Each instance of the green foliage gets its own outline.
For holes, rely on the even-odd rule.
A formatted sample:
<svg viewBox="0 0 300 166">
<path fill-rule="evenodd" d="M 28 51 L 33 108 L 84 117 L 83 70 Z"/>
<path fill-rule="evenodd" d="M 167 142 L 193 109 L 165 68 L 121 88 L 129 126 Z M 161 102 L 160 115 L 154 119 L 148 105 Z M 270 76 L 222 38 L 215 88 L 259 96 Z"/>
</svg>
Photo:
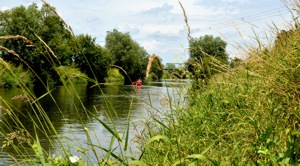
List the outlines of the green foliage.
<svg viewBox="0 0 300 166">
<path fill-rule="evenodd" d="M 95 44 L 95 39 L 88 35 L 81 35 L 77 36 L 76 41 L 78 44 L 79 49 L 78 53 L 74 55 L 74 58 L 76 66 L 83 72 L 87 74 L 91 79 L 97 79 L 98 82 L 104 82 L 104 79 L 107 75 L 108 70 L 111 66 L 113 63 L 113 58 L 111 54 L 106 50 L 99 45 Z"/>
<path fill-rule="evenodd" d="M 59 75 L 59 79 L 60 78 L 62 83 L 71 84 L 77 84 L 86 85 L 87 83 L 87 75 L 83 73 L 81 73 L 79 69 L 70 67 L 68 66 L 58 66 L 60 67 L 56 67 L 55 70 Z"/>
<path fill-rule="evenodd" d="M 2 87 L 7 88 L 16 87 L 20 87 L 22 83 L 23 84 L 26 86 L 30 86 L 33 84 L 32 79 L 33 79 L 33 75 L 30 71 L 26 70 L 23 69 L 22 66 L 16 67 L 0 59 L 0 88 Z"/>
<path fill-rule="evenodd" d="M 90 116 L 93 123 L 97 122 L 113 136 L 107 148 L 100 146 L 97 141 L 93 142 L 94 133 L 89 131 L 82 120 L 83 127 L 87 140 L 83 147 L 75 147 L 84 154 L 86 149 L 90 149 L 94 154 L 99 165 L 103 164 L 138 165 L 299 165 L 300 157 L 300 132 L 299 128 L 300 116 L 300 76 L 300 30 L 292 30 L 278 39 L 272 49 L 266 50 L 253 49 L 249 48 L 250 55 L 245 64 L 241 63 L 238 67 L 230 69 L 227 64 L 226 44 L 219 39 L 208 36 L 191 40 L 191 58 L 190 64 L 193 68 L 194 83 L 202 90 L 186 89 L 190 93 L 178 92 L 178 96 L 185 100 L 188 99 L 188 106 L 179 100 L 175 102 L 169 93 L 164 100 L 170 107 L 170 112 L 162 115 L 156 115 L 161 111 L 152 107 L 156 112 L 151 115 L 154 121 L 145 123 L 145 129 L 141 131 L 144 137 L 140 137 L 141 151 L 139 158 L 135 157 L 128 148 L 131 111 L 133 103 L 133 98 L 128 97 L 130 106 L 126 124 L 125 132 L 121 132 L 113 125 L 108 124 L 97 115 L 89 111 L 82 105 L 84 113 Z M 54 77 L 47 70 L 54 69 L 62 81 L 71 84 L 85 80 L 77 79 L 87 77 L 75 68 L 64 66 L 59 66 L 58 60 L 67 65 L 74 62 L 68 58 L 72 49 L 65 46 L 70 42 L 66 40 L 69 35 L 57 17 L 47 8 L 37 9 L 36 5 L 26 7 L 15 8 L 10 12 L 1 12 L 0 17 L 4 27 L 10 27 L 6 29 L 0 27 L 1 35 L 5 35 L 8 31 L 19 32 L 37 43 L 36 47 L 28 49 L 23 40 L 13 39 L 0 43 L 7 47 L 18 52 L 26 65 L 33 66 L 34 71 L 50 79 Z M 0 75 L 2 86 L 19 86 L 32 109 L 33 114 L 27 117 L 31 119 L 38 132 L 47 136 L 51 145 L 51 138 L 55 137 L 62 150 L 60 157 L 53 157 L 46 152 L 41 145 L 36 132 L 35 138 L 26 133 L 26 129 L 9 133 L 0 132 L 5 139 L 3 148 L 10 146 L 19 153 L 25 156 L 29 164 L 36 165 L 86 165 L 86 162 L 70 154 L 70 148 L 62 145 L 61 139 L 44 109 L 39 103 L 40 99 L 51 94 L 51 89 L 38 98 L 25 86 L 31 79 L 30 73 L 22 69 L 23 62 L 16 56 L 5 53 L 1 57 L 20 67 L 15 68 L 1 59 Z M 147 61 L 147 52 L 133 41 L 128 33 L 123 34 L 115 30 L 107 34 L 106 50 L 95 43 L 95 39 L 87 35 L 80 35 L 75 39 L 76 49 L 72 55 L 76 66 L 90 77 L 102 81 L 111 82 L 115 77 L 119 81 L 130 78 L 135 79 L 144 77 Z M 1 100 L 8 108 L 1 105 L 1 110 L 13 119 L 13 126 L 9 126 L 5 118 L 1 122 L 10 130 L 24 127 L 16 113 L 25 115 L 25 112 L 9 108 L 10 104 Z M 43 47 L 32 32 L 40 32 L 49 46 L 53 47 L 58 56 L 51 55 L 50 50 Z M 113 63 L 125 70 L 122 77 L 118 69 L 109 69 Z M 96 151 L 96 147 L 106 153 L 102 159 Z M 33 160 L 30 155 L 26 155 L 31 149 L 36 153 Z M 76 95 L 71 99 L 74 103 L 81 97 L 73 91 Z M 177 68 L 178 75 L 184 74 L 184 68 Z M 53 29 L 45 27 L 52 27 L 58 31 L 52 34 L 46 33 Z M 16 164 L 23 165 L 22 161 L 15 160 Z M 39 23 L 45 25 L 44 29 L 39 27 Z M 7 25 L 15 22 L 15 26 Z M 65 37 L 59 35 L 66 32 Z M 82 113 L 77 112 L 80 119 Z M 48 19 L 40 21 L 41 17 Z M 228 71 L 220 74 L 219 71 Z M 111 103 L 106 103 L 108 108 Z M 113 146 L 116 141 L 118 146 Z M 62 113 L 62 119 L 66 119 Z M 66 91 L 70 93 L 72 89 Z"/>
<path fill-rule="evenodd" d="M 5 40 L 1 40 L 0 45 L 10 50 L 15 51 L 17 55 L 13 55 L 8 52 L 3 52 L 0 56 L 6 61 L 11 63 L 16 66 L 22 65 L 25 69 L 29 69 L 36 73 L 35 81 L 38 83 L 42 82 L 56 84 L 61 81 L 53 66 L 74 66 L 87 74 L 89 78 L 96 80 L 96 82 L 104 82 L 104 78 L 107 77 L 108 70 L 113 65 L 121 67 L 126 72 L 122 72 L 126 83 L 139 78 L 144 78 L 148 57 L 147 52 L 137 42 L 133 41 L 128 33 L 122 33 L 115 30 L 107 33 L 106 40 L 106 48 L 101 47 L 100 45 L 96 44 L 95 39 L 88 35 L 81 35 L 74 37 L 64 22 L 50 7 L 44 4 L 40 10 L 37 5 L 34 3 L 26 7 L 22 6 L 13 8 L 5 11 L 0 11 L 0 36 L 4 36 L 9 37 Z M 154 67 L 154 72 L 159 79 L 162 75 L 162 71 L 157 71 Z M 6 82 L 10 82 L 8 79 Z"/>
<path fill-rule="evenodd" d="M 238 66 L 242 64 L 243 60 L 237 57 L 236 57 L 230 60 L 230 67 L 233 68 Z"/>
<path fill-rule="evenodd" d="M 174 78 L 184 79 L 188 77 L 188 73 L 189 73 L 186 68 L 186 65 L 180 65 L 176 66 L 174 63 L 167 63 L 166 65 L 164 74 L 163 78 L 173 79 Z"/>
<path fill-rule="evenodd" d="M 108 77 L 105 78 L 105 82 L 110 84 L 123 85 L 124 83 L 124 76 L 121 74 L 120 73 L 118 69 L 112 69 L 108 70 Z"/>
<path fill-rule="evenodd" d="M 199 159 L 197 165 L 299 165 L 300 157 L 300 145 L 299 128 L 300 116 L 299 112 L 300 108 L 300 87 L 299 83 L 300 79 L 300 70 L 299 66 L 300 62 L 300 30 L 293 30 L 291 35 L 283 41 L 279 42 L 272 48 L 268 50 L 264 48 L 260 50 L 249 48 L 249 50 L 256 50 L 250 53 L 249 58 L 245 64 L 240 64 L 239 67 L 233 68 L 224 73 L 214 75 L 204 86 L 201 80 L 195 82 L 203 89 L 195 91 L 189 91 L 189 105 L 187 108 L 171 105 L 175 108 L 168 115 L 164 115 L 164 119 L 155 119 L 152 123 L 148 125 L 148 133 L 144 139 L 149 139 L 155 135 L 163 135 L 168 137 L 171 142 L 170 144 L 161 144 L 153 145 L 153 148 L 148 148 L 143 154 L 142 160 L 150 165 L 168 165 L 172 164 L 177 160 L 183 165 L 191 164 L 188 158 L 192 156 Z M 206 160 L 202 160 L 204 155 Z"/>
<path fill-rule="evenodd" d="M 205 35 L 205 36 L 197 38 L 192 38 L 189 43 L 190 48 L 189 50 L 190 58 L 187 64 L 189 70 L 194 76 L 195 80 L 199 79 L 206 80 L 206 81 L 214 74 L 220 72 L 220 68 L 217 67 L 220 65 L 228 64 L 228 54 L 226 53 L 226 49 L 227 43 L 224 41 L 219 37 L 214 38 L 214 37 L 209 35 Z"/>
<path fill-rule="evenodd" d="M 159 57 L 160 61 L 159 63 L 157 59 L 155 59 L 153 60 L 150 71 L 149 76 L 152 79 L 161 79 L 163 75 L 163 70 L 164 66 L 160 63 L 162 63 L 162 59 L 160 58 Z"/>
<path fill-rule="evenodd" d="M 30 68 L 34 70 L 43 81 L 50 80 L 56 81 L 55 72 L 51 66 L 58 65 L 58 62 L 63 65 L 69 65 L 72 61 L 72 49 L 70 43 L 71 34 L 64 26 L 62 22 L 55 13 L 54 13 L 45 5 L 39 10 L 37 4 L 32 4 L 26 8 L 22 6 L 3 11 L 0 11 L 0 20 L 1 24 L 0 31 L 0 36 L 4 36 L 13 35 L 11 36 L 21 35 L 27 38 L 28 40 L 25 40 L 21 38 L 14 38 L 0 41 L 0 44 L 5 47 L 16 52 L 20 57 L 15 56 L 7 52 L 3 52 L 2 57 L 5 61 L 9 62 L 17 66 L 22 65 L 25 69 Z M 46 48 L 45 43 L 52 50 L 55 55 L 52 54 L 48 48 Z M 29 39 L 33 43 L 28 43 Z M 43 44 L 41 40 L 43 40 Z M 37 81 L 36 77 L 35 81 Z"/>
<path fill-rule="evenodd" d="M 24 164 L 36 165 L 39 163 L 40 163 L 44 166 L 86 166 L 87 164 L 87 163 L 76 156 L 71 156 L 67 159 L 63 159 L 62 156 L 57 157 L 55 158 L 49 157 L 48 160 L 46 160 L 45 155 L 43 151 L 43 149 L 37 136 L 36 135 L 37 139 L 32 145 L 32 147 L 36 155 L 37 159 L 36 161 L 32 160 L 32 161 L 25 162 Z"/>
<path fill-rule="evenodd" d="M 125 82 L 126 84 L 130 83 L 131 84 L 130 80 L 136 80 L 140 78 L 140 79 L 145 77 L 147 62 L 148 64 L 148 55 L 144 48 L 140 46 L 137 42 L 133 41 L 133 40 L 129 34 L 130 33 L 123 33 L 118 31 L 114 29 L 112 32 L 108 32 L 106 38 L 106 42 L 105 46 L 107 50 L 111 53 L 114 59 L 114 65 L 121 67 L 126 72 L 122 72 L 122 74 L 125 78 Z"/>
</svg>

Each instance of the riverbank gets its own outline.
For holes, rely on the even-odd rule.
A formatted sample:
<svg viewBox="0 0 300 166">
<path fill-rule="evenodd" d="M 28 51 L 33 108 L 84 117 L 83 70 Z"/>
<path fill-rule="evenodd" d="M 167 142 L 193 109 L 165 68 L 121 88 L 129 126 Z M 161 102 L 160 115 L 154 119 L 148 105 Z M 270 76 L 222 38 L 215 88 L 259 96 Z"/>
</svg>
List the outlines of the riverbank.
<svg viewBox="0 0 300 166">
<path fill-rule="evenodd" d="M 207 165 L 278 165 L 299 164 L 300 158 L 300 137 L 299 139 L 300 103 L 300 33 L 300 29 L 293 29 L 287 32 L 277 33 L 278 37 L 274 44 L 266 47 L 256 48 L 249 48 L 248 59 L 243 64 L 224 73 L 214 76 L 205 87 L 199 82 L 203 88 L 191 90 L 189 98 L 190 104 L 186 109 L 182 108 L 174 109 L 170 114 L 167 123 L 153 122 L 159 128 L 148 128 L 148 134 L 144 135 L 144 144 L 147 140 L 156 139 L 145 149 L 142 160 L 151 165 L 171 165 L 175 163 Z"/>
</svg>

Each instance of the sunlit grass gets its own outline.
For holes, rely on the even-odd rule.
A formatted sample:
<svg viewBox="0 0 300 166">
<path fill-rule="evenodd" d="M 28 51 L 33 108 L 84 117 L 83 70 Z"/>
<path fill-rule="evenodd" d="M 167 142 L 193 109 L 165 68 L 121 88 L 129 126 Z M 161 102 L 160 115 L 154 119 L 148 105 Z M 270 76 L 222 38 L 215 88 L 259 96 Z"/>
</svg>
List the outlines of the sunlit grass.
<svg viewBox="0 0 300 166">
<path fill-rule="evenodd" d="M 147 140 L 157 140 L 152 142 L 152 145 L 145 149 L 142 160 L 146 162 L 150 165 L 171 165 L 176 164 L 187 165 L 191 164 L 200 165 L 298 165 L 300 160 L 299 140 L 300 80 L 300 55 L 299 49 L 300 35 L 299 29 L 291 29 L 287 35 L 276 33 L 278 37 L 274 44 L 270 42 L 270 46 L 263 48 L 258 48 L 248 47 L 245 61 L 231 70 L 228 66 L 221 66 L 217 63 L 214 64 L 217 68 L 222 69 L 222 73 L 213 76 L 208 80 L 195 80 L 193 89 L 189 91 L 189 107 L 181 109 L 172 109 L 172 112 L 165 116 L 171 118 L 159 119 L 154 118 L 153 122 L 148 125 L 148 131 L 141 140 L 143 144 L 147 144 Z M 201 64 L 193 64 L 198 67 L 201 71 Z"/>
</svg>

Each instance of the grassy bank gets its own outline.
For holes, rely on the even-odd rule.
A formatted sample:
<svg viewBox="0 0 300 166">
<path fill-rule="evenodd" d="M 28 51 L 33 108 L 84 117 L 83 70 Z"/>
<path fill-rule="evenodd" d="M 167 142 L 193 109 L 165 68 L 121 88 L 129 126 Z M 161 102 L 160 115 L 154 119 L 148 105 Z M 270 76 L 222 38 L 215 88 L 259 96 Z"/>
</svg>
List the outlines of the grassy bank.
<svg viewBox="0 0 300 166">
<path fill-rule="evenodd" d="M 144 138 L 149 138 L 159 135 L 164 138 L 148 147 L 143 155 L 143 160 L 150 165 L 171 165 L 175 163 L 187 164 L 212 165 L 254 165 L 258 164 L 265 165 L 278 165 L 299 164 L 300 158 L 300 138 L 299 138 L 300 102 L 300 30 L 295 29 L 285 33 L 278 34 L 278 37 L 274 45 L 259 49 L 249 48 L 248 58 L 241 65 L 226 72 L 215 76 L 205 86 L 200 82 L 196 83 L 202 88 L 195 91 L 190 91 L 189 97 L 190 105 L 187 109 L 177 109 L 170 113 L 176 116 L 172 118 L 166 124 L 162 125 L 160 120 L 152 123 L 161 126 L 155 129 L 151 128 Z"/>
</svg>

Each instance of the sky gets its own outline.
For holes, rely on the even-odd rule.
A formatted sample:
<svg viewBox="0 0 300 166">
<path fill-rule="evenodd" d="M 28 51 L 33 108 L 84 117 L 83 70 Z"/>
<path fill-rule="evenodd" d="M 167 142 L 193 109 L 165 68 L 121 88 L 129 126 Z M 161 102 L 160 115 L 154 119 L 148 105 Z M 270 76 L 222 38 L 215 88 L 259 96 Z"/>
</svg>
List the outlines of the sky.
<svg viewBox="0 0 300 166">
<path fill-rule="evenodd" d="M 122 0 L 46 0 L 49 4 L 56 8 L 59 14 L 73 29 L 75 35 L 84 34 L 88 34 L 95 38 L 97 43 L 104 46 L 107 32 L 116 29 L 121 32 L 129 32 L 132 39 L 144 47 L 150 55 L 155 54 L 163 59 L 162 63 L 182 63 L 188 59 L 188 29 L 184 17 L 182 9 L 179 4 L 178 0 L 130 0 L 126 1 Z M 227 52 L 231 58 L 243 56 L 239 47 L 243 47 L 247 44 L 251 45 L 255 45 L 254 35 L 259 36 L 264 41 L 269 41 L 272 37 L 265 37 L 272 33 L 273 23 L 280 30 L 289 28 L 292 17 L 289 10 L 281 0 L 180 0 L 185 10 L 191 32 L 191 37 L 197 38 L 206 35 L 212 35 L 215 37 L 220 37 L 228 43 Z M 33 3 L 37 3 L 40 7 L 43 3 L 40 0 L 0 0 L 0 10 L 5 10 L 22 5 L 27 6 Z"/>
</svg>

